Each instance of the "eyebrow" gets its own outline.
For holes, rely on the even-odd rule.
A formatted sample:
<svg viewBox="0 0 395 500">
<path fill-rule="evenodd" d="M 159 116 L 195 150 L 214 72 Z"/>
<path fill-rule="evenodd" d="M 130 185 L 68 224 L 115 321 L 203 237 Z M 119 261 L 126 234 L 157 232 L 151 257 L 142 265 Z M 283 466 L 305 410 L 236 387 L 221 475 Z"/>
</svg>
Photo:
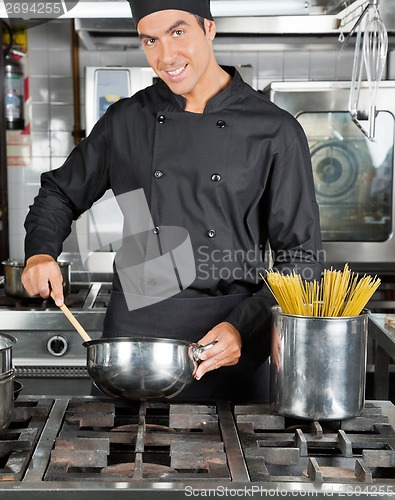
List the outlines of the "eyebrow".
<svg viewBox="0 0 395 500">
<path fill-rule="evenodd" d="M 174 23 L 166 30 L 166 34 L 168 34 L 170 33 L 177 28 L 181 26 L 188 26 L 188 24 L 186 21 L 182 20 L 179 20 Z M 140 33 L 139 36 L 140 39 L 146 38 L 151 39 L 157 38 L 154 36 L 152 36 L 148 34 Z"/>
</svg>

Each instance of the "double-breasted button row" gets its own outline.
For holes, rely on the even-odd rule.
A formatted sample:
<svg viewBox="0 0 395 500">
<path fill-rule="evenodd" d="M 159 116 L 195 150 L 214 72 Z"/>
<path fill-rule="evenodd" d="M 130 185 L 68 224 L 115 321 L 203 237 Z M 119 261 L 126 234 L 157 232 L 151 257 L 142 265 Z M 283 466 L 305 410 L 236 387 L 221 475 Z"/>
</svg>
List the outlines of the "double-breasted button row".
<svg viewBox="0 0 395 500">
<path fill-rule="evenodd" d="M 216 232 L 215 229 L 209 229 L 207 232 L 207 236 L 210 238 L 214 238 L 216 236 Z M 160 227 L 156 226 L 155 226 L 153 230 L 153 232 L 156 236 L 157 235 L 160 233 Z"/>
<path fill-rule="evenodd" d="M 221 179 L 221 175 L 217 173 L 215 173 L 211 175 L 211 180 L 214 182 L 219 182 Z M 153 174 L 156 179 L 160 179 L 164 175 L 162 170 L 155 170 Z"/>
<path fill-rule="evenodd" d="M 214 238 L 216 236 L 216 232 L 215 229 L 209 229 L 207 232 L 207 236 L 210 238 Z M 160 227 L 156 226 L 157 227 L 154 227 L 153 232 L 156 236 L 157 235 L 160 233 Z"/>
<path fill-rule="evenodd" d="M 216 122 L 216 126 L 219 128 L 225 128 L 226 126 L 226 122 L 223 120 L 219 120 Z M 166 117 L 162 114 L 157 117 L 157 120 L 160 125 L 161 124 L 165 123 L 166 119 Z"/>
</svg>

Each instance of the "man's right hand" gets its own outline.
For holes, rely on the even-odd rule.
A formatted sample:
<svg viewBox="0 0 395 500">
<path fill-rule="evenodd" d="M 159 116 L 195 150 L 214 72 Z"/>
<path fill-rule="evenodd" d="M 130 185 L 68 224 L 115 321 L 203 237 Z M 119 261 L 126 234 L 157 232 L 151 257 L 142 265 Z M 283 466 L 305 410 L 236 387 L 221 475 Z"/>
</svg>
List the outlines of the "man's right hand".
<svg viewBox="0 0 395 500">
<path fill-rule="evenodd" d="M 51 256 L 44 254 L 39 254 L 29 258 L 26 263 L 26 266 L 22 275 L 22 283 L 29 295 L 33 296 L 39 294 L 42 298 L 47 298 L 50 296 L 51 292 L 57 306 L 61 306 L 64 300 L 62 283 L 63 279 L 59 265 Z"/>
</svg>

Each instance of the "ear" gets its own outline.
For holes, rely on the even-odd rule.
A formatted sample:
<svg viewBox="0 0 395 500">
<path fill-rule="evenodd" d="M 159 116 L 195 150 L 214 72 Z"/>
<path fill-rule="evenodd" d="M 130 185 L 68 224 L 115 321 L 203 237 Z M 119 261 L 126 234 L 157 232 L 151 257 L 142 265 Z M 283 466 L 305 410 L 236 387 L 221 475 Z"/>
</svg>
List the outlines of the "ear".
<svg viewBox="0 0 395 500">
<path fill-rule="evenodd" d="M 215 22 L 211 20 L 205 19 L 205 26 L 207 35 L 209 39 L 209 40 L 213 41 L 216 35 L 216 27 Z"/>
</svg>

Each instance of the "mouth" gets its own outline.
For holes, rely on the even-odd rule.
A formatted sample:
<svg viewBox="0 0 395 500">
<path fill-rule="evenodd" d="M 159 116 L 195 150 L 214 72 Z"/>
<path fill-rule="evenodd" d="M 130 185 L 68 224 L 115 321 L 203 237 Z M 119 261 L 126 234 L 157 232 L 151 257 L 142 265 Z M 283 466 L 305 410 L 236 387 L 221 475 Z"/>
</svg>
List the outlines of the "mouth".
<svg viewBox="0 0 395 500">
<path fill-rule="evenodd" d="M 183 65 L 183 66 L 173 70 L 164 72 L 172 79 L 177 79 L 183 74 L 187 67 L 187 64 Z"/>
</svg>

